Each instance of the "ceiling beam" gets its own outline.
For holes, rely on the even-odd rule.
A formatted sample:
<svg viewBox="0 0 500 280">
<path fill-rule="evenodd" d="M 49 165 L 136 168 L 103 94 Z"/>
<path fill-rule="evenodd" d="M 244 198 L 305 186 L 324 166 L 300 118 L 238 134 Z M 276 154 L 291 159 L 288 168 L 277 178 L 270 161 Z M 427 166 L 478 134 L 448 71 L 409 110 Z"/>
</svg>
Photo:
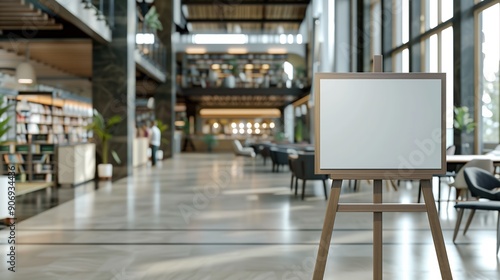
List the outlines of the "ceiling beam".
<svg viewBox="0 0 500 280">
<path fill-rule="evenodd" d="M 261 0 L 239 2 L 233 1 L 236 3 L 231 3 L 231 0 L 227 3 L 216 3 L 212 0 L 183 0 L 182 3 L 184 5 L 211 5 L 211 6 L 215 4 L 221 5 L 235 6 L 238 5 L 271 5 L 280 6 L 284 5 L 288 6 L 293 5 L 297 5 L 302 6 L 310 4 L 310 0 L 296 1 L 279 1 L 277 2 Z"/>
<path fill-rule="evenodd" d="M 300 23 L 304 20 L 302 19 L 297 19 L 299 18 L 293 19 L 289 18 L 277 19 L 263 19 L 255 18 L 249 19 L 251 18 L 245 19 L 240 18 L 238 19 L 229 19 L 223 18 L 225 19 L 203 18 L 198 18 L 196 19 L 187 19 L 187 22 L 194 23 Z"/>
</svg>

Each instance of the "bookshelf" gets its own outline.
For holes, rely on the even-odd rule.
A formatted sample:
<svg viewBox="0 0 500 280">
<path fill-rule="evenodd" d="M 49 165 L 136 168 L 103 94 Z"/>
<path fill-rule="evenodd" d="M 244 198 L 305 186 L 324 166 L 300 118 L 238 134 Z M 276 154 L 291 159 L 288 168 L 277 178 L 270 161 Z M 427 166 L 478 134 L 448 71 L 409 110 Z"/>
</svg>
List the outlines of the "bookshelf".
<svg viewBox="0 0 500 280">
<path fill-rule="evenodd" d="M 56 149 L 54 144 L 24 144 L 9 143 L 0 145 L 0 152 L 1 174 L 5 176 L 8 172 L 8 166 L 15 166 L 16 181 L 21 182 L 52 182 L 56 171 L 55 167 L 56 163 L 55 153 Z"/>
<path fill-rule="evenodd" d="M 16 98 L 16 137 L 17 143 L 41 143 L 62 144 L 85 143 L 90 136 L 86 127 L 92 120 L 92 108 L 91 104 L 76 101 L 53 98 L 51 93 L 42 93 L 22 92 Z"/>
<path fill-rule="evenodd" d="M 6 174 L 9 165 L 15 165 L 18 182 L 50 182 L 57 181 L 57 172 L 58 168 L 57 153 L 60 145 L 86 143 L 90 136 L 86 127 L 92 120 L 92 105 L 87 103 L 58 98 L 51 92 L 20 92 L 17 96 L 10 97 L 15 105 L 15 133 L 16 143 L 8 143 L 0 146 L 0 161 L 2 174 Z"/>
</svg>

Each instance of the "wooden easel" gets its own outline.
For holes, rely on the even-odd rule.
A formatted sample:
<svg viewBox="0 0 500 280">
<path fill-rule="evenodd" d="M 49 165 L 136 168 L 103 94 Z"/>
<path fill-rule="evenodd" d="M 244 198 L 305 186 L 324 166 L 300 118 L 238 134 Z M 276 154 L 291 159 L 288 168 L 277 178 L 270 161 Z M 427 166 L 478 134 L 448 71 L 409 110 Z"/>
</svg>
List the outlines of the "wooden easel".
<svg viewBox="0 0 500 280">
<path fill-rule="evenodd" d="M 416 203 L 410 204 L 388 203 L 383 203 L 382 198 L 382 181 L 383 177 L 378 178 L 374 178 L 373 199 L 373 203 L 339 203 L 342 183 L 342 179 L 334 178 L 327 207 L 313 276 L 313 280 L 322 280 L 324 276 L 334 223 L 337 212 L 373 212 L 373 279 L 379 280 L 382 279 L 383 271 L 382 265 L 383 261 L 382 247 L 383 243 L 382 236 L 382 212 L 427 212 L 431 231 L 439 265 L 442 279 L 452 279 L 451 269 L 450 268 L 435 202 L 432 191 L 432 175 L 430 175 L 420 177 L 425 204 Z M 374 72 L 382 72 L 382 56 L 374 56 Z M 361 178 L 344 178 L 347 179 L 368 179 L 365 177 Z"/>
</svg>

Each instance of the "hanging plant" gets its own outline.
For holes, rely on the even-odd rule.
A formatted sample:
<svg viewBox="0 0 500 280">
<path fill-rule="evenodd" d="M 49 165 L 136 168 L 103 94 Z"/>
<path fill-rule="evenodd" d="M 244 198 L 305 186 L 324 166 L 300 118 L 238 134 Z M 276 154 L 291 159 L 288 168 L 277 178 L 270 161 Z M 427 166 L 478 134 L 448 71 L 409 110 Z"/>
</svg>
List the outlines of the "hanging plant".
<svg viewBox="0 0 500 280">
<path fill-rule="evenodd" d="M 147 26 L 154 31 L 162 31 L 163 29 L 162 23 L 161 23 L 159 19 L 159 15 L 157 11 L 155 6 L 152 6 L 148 11 L 144 17 L 144 21 Z"/>
</svg>

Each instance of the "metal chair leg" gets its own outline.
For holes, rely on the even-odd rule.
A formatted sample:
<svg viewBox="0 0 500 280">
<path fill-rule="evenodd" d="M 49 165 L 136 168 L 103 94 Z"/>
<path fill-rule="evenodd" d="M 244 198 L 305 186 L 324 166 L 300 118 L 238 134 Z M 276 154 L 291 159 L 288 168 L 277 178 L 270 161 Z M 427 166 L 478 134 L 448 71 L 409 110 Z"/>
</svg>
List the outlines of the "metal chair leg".
<svg viewBox="0 0 500 280">
<path fill-rule="evenodd" d="M 476 210 L 475 209 L 471 209 L 471 212 L 469 216 L 464 230 L 463 235 L 465 235 L 469 227 L 474 216 Z"/>
<path fill-rule="evenodd" d="M 496 254 L 498 255 L 500 247 L 500 211 L 498 212 L 497 223 L 497 247 Z"/>
<path fill-rule="evenodd" d="M 327 190 L 326 181 L 324 180 L 322 180 L 324 189 L 325 199 L 326 200 L 328 200 Z"/>
<path fill-rule="evenodd" d="M 454 244 L 458 233 L 461 222 L 463 216 L 464 210 L 462 207 L 459 211 L 457 218 L 457 219 L 454 231 L 453 238 L 453 242 Z"/>
<path fill-rule="evenodd" d="M 304 178 L 303 182 L 302 191 L 302 200 L 304 200 L 305 196 L 305 191 L 306 181 Z"/>
</svg>

